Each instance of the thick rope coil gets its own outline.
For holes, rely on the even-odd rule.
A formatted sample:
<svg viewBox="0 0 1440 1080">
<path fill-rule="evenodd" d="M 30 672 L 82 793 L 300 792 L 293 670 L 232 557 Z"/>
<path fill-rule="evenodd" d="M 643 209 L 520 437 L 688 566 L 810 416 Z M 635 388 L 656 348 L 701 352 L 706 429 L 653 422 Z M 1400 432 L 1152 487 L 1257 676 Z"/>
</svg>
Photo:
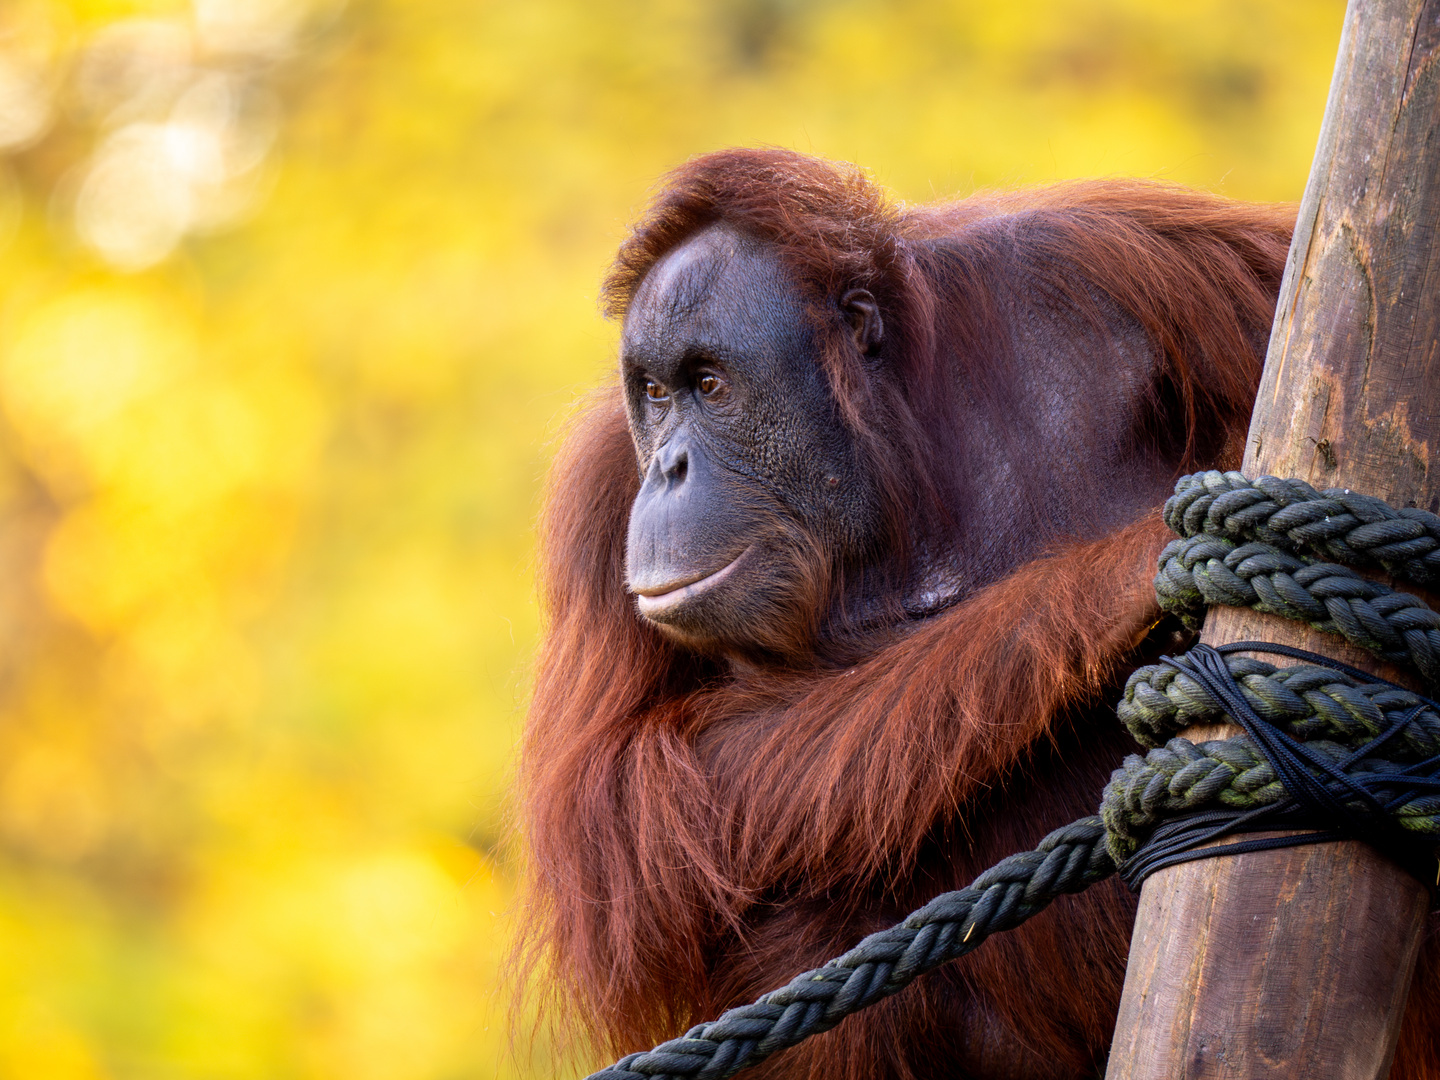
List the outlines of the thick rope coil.
<svg viewBox="0 0 1440 1080">
<path fill-rule="evenodd" d="M 1034 850 L 1008 857 L 976 878 L 968 888 L 943 894 L 894 927 L 869 936 L 844 955 L 793 979 L 788 985 L 764 995 L 755 1003 L 728 1010 L 717 1020 L 694 1027 L 682 1037 L 626 1057 L 587 1080 L 720 1080 L 814 1034 L 833 1028 L 844 1017 L 904 988 L 919 976 L 978 947 L 989 935 L 1019 925 L 1064 893 L 1078 892 L 1115 872 L 1099 817 L 1087 817 L 1049 833 Z"/>
<path fill-rule="evenodd" d="M 1440 516 L 1415 507 L 1395 508 L 1379 499 L 1345 489 L 1329 489 L 1322 493 L 1300 480 L 1263 476 L 1251 481 L 1238 472 L 1209 471 L 1182 477 L 1163 511 L 1167 525 L 1182 538 L 1212 533 L 1242 542 L 1259 541 L 1289 552 L 1358 567 L 1375 567 L 1421 586 L 1440 586 Z"/>
<path fill-rule="evenodd" d="M 1104 790 L 1101 815 L 1110 837 L 1110 851 L 1117 864 L 1132 856 L 1152 829 L 1165 820 L 1214 808 L 1246 811 L 1277 804 L 1291 797 L 1267 759 L 1246 735 L 1198 744 L 1177 737 L 1143 756 L 1129 755 Z M 1370 777 L 1383 782 L 1368 789 L 1383 803 L 1393 798 L 1404 782 L 1397 770 L 1424 758 L 1399 763 L 1389 759 L 1355 759 L 1353 747 L 1319 739 L 1305 742 L 1306 748 L 1362 780 Z M 1440 795 L 1406 796 L 1403 802 L 1387 809 L 1392 822 L 1405 832 L 1421 835 L 1440 835 Z M 1356 813 L 1370 808 L 1358 800 L 1349 801 Z M 1384 784 L 1394 777 L 1393 789 Z"/>
<path fill-rule="evenodd" d="M 1414 667 L 1427 682 L 1440 684 L 1440 615 L 1418 598 L 1362 577 L 1348 568 L 1329 563 L 1310 562 L 1257 540 L 1238 546 L 1226 537 L 1204 533 L 1170 542 L 1163 550 L 1155 588 L 1162 608 L 1180 617 L 1191 629 L 1199 627 L 1206 605 L 1246 607 L 1306 623 L 1316 629 L 1342 635 L 1346 640 L 1385 659 Z"/>
<path fill-rule="evenodd" d="M 1386 731 L 1399 719 L 1409 717 L 1395 738 L 1410 760 L 1423 760 L 1440 753 L 1440 713 L 1412 692 L 1361 679 L 1330 668 L 1307 664 L 1283 668 L 1255 658 L 1231 653 L 1224 662 L 1248 702 L 1259 716 L 1301 740 L 1326 739 L 1356 747 Z M 1146 747 L 1159 747 L 1188 726 L 1230 722 L 1221 704 L 1189 674 L 1170 664 L 1153 664 L 1137 668 L 1128 679 L 1116 713 L 1136 740 Z"/>
</svg>

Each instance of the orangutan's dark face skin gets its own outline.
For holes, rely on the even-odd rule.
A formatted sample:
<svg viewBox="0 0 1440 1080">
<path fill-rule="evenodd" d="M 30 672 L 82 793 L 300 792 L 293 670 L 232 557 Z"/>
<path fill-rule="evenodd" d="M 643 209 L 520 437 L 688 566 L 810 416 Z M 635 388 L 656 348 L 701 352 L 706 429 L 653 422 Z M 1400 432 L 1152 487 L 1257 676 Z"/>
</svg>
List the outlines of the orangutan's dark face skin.
<svg viewBox="0 0 1440 1080">
<path fill-rule="evenodd" d="M 627 312 L 622 338 L 621 373 L 642 485 L 631 512 L 627 542 L 627 578 L 642 616 L 676 641 L 709 652 L 784 651 L 771 628 L 779 625 L 794 633 L 797 608 L 813 607 L 824 593 L 826 569 L 860 559 L 877 534 L 877 498 L 831 395 L 803 298 L 777 257 L 762 245 L 723 227 L 711 227 L 672 249 L 648 272 Z M 873 352 L 881 336 L 880 314 L 870 293 L 855 289 L 834 301 L 834 319 L 847 322 L 857 348 Z"/>
</svg>

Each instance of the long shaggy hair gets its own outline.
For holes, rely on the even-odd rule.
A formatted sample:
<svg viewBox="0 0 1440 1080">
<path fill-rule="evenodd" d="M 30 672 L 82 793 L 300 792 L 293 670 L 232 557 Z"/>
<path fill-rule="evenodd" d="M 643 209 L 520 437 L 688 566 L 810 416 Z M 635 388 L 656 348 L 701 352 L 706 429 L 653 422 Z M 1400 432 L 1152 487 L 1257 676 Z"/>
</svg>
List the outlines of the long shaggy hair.
<svg viewBox="0 0 1440 1080">
<path fill-rule="evenodd" d="M 1042 557 L 1021 561 L 941 614 L 879 632 L 854 662 L 730 670 L 671 645 L 640 619 L 624 586 L 626 524 L 639 481 L 618 387 L 599 391 L 576 419 L 552 472 L 542 529 L 542 597 L 547 624 L 523 749 L 520 792 L 529 857 L 524 905 L 528 962 L 554 989 L 564 1022 L 604 1052 L 637 1050 L 787 979 L 1056 825 L 1090 809 L 1124 744 L 1104 703 L 1159 616 L 1150 582 L 1164 531 L 1155 514 L 1090 541 L 1047 538 Z M 655 260 L 706 225 L 725 222 L 775 248 L 808 295 L 829 383 L 881 493 L 887 559 L 905 562 L 920 518 L 942 530 L 961 508 L 955 431 L 957 368 L 970 373 L 970 387 L 1002 410 L 1014 357 L 1000 299 L 1021 283 L 1095 326 L 1137 325 L 1152 345 L 1160 372 L 1137 423 L 1181 470 L 1238 459 L 1293 224 L 1293 207 L 1248 206 L 1154 182 L 1097 181 L 978 196 L 952 204 L 905 209 L 890 202 L 857 170 L 779 150 L 730 150 L 696 159 L 673 172 L 620 250 L 604 288 L 608 313 L 620 316 Z M 837 1077 L 929 1075 L 918 1033 L 954 1028 L 978 1055 L 998 1032 L 1069 1076 L 1103 1061 L 1123 969 L 1131 906 L 1122 893 L 1105 887 L 1056 908 L 922 985 L 792 1052 L 772 1067 Z M 871 290 L 885 315 L 884 379 L 875 379 L 844 338 L 832 298 L 855 286 Z M 1087 933 L 1087 960 L 1068 955 L 1066 937 Z M 1016 498 L 1042 498 L 1038 480 Z"/>
</svg>

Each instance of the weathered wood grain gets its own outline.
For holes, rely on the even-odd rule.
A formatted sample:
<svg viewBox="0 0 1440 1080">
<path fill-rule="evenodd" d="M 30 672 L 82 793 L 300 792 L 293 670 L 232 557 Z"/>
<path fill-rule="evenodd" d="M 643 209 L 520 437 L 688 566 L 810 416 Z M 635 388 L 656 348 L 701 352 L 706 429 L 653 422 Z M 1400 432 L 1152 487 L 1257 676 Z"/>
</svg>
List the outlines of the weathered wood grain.
<svg viewBox="0 0 1440 1080">
<path fill-rule="evenodd" d="M 1246 475 L 1301 476 L 1320 488 L 1348 487 L 1440 513 L 1440 118 L 1440 0 L 1351 0 L 1315 161 L 1299 217 L 1243 464 Z M 1109 1070 L 1110 1078 L 1381 1077 L 1388 1073 L 1428 902 L 1426 888 L 1369 848 L 1351 841 L 1206 860 L 1161 870 L 1143 888 Z M 1298 645 L 1391 677 L 1409 678 L 1330 637 L 1270 616 L 1227 610 L 1212 612 L 1202 638 L 1212 643 L 1259 639 Z M 1185 733 L 1192 738 L 1218 737 L 1214 728 Z"/>
<path fill-rule="evenodd" d="M 1132 941 L 1125 997 L 1108 1075 L 1142 1077 L 1372 1077 L 1386 1074 L 1394 1051 L 1393 1022 L 1401 1013 L 1418 946 L 1417 928 L 1429 901 L 1425 891 L 1366 845 L 1350 842 L 1252 853 L 1185 864 L 1159 872 L 1146 883 Z"/>
</svg>

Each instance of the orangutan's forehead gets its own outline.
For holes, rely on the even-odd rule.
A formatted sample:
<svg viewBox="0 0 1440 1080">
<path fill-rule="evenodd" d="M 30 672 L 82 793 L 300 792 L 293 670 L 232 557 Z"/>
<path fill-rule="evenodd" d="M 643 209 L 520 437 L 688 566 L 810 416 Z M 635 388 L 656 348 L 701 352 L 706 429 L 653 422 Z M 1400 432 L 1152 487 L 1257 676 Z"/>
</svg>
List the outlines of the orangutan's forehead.
<svg viewBox="0 0 1440 1080">
<path fill-rule="evenodd" d="M 781 272 L 778 258 L 759 243 L 724 225 L 715 225 L 699 232 L 677 245 L 660 258 L 646 275 L 636 295 L 634 306 L 645 308 L 650 315 L 669 320 L 685 319 L 693 316 L 719 293 L 745 292 L 762 282 L 774 282 Z"/>
</svg>

